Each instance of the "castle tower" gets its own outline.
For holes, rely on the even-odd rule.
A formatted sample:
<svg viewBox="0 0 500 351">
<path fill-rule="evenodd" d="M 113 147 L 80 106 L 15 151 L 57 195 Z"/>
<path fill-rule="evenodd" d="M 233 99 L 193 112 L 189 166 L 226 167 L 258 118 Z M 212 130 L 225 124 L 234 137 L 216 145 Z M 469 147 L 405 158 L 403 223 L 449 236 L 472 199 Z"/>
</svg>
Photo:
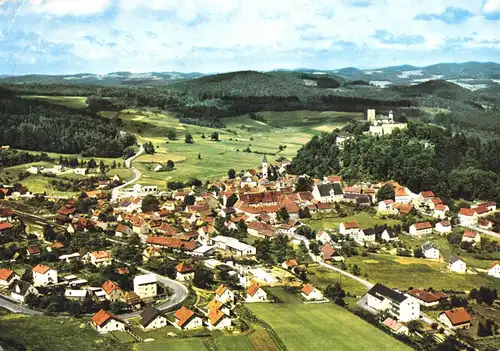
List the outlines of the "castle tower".
<svg viewBox="0 0 500 351">
<path fill-rule="evenodd" d="M 376 120 L 376 110 L 374 109 L 368 109 L 366 113 L 367 119 L 367 121 L 373 124 Z"/>
<path fill-rule="evenodd" d="M 264 155 L 262 163 L 262 178 L 267 179 L 268 177 L 268 164 L 266 155 Z"/>
<path fill-rule="evenodd" d="M 392 122 L 394 122 L 394 115 L 392 110 L 390 110 L 389 113 L 388 118 L 389 116 L 389 121 Z"/>
</svg>

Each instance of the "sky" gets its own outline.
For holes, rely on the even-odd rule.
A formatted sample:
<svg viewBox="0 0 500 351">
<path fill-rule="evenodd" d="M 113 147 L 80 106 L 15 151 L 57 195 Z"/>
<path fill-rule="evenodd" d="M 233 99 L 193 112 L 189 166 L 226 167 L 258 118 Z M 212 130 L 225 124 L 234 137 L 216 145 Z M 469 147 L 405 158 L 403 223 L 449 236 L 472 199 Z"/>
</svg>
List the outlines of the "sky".
<svg viewBox="0 0 500 351">
<path fill-rule="evenodd" d="M 421 66 L 442 62 L 500 61 L 500 0 L 41 0 L 0 0 L 0 75 L 38 74 L 106 73 L 120 71 L 142 72 L 161 71 L 200 72 L 207 73 L 243 70 L 262 70 L 302 68 L 331 69 L 354 67 L 366 69 L 405 64 Z"/>
</svg>

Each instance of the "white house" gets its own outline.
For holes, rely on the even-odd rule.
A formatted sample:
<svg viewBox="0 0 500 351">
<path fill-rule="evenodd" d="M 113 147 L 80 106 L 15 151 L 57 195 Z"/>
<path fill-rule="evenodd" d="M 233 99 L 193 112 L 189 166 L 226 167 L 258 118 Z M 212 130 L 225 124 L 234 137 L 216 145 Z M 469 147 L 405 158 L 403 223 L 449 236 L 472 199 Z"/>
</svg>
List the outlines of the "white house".
<svg viewBox="0 0 500 351">
<path fill-rule="evenodd" d="M 208 317 L 207 326 L 209 330 L 220 330 L 230 328 L 232 324 L 231 319 L 220 309 L 216 306 L 215 307 L 211 309 L 207 316 Z"/>
<path fill-rule="evenodd" d="M 340 201 L 344 197 L 344 193 L 340 184 L 338 183 L 325 183 L 323 184 L 319 184 L 314 186 L 312 193 L 313 197 L 317 200 L 322 203 L 331 203 Z"/>
<path fill-rule="evenodd" d="M 7 287 L 11 285 L 14 281 L 19 279 L 21 277 L 11 270 L 5 268 L 1 268 L 3 269 L 0 269 L 0 287 Z"/>
<path fill-rule="evenodd" d="M 226 244 L 226 251 L 227 251 L 234 255 L 239 257 L 248 256 L 254 256 L 256 253 L 256 248 L 253 246 L 244 243 L 237 240 L 233 241 L 231 241 L 227 243 Z"/>
<path fill-rule="evenodd" d="M 435 228 L 436 231 L 440 233 L 451 233 L 452 231 L 452 227 L 451 223 L 447 221 L 443 221 L 443 222 L 436 223 Z"/>
<path fill-rule="evenodd" d="M 113 261 L 113 259 L 110 250 L 105 250 L 107 251 L 95 251 L 90 253 L 89 258 L 90 263 L 96 267 L 101 267 L 110 265 Z"/>
<path fill-rule="evenodd" d="M 263 302 L 267 301 L 268 297 L 267 293 L 265 292 L 259 284 L 254 282 L 254 283 L 247 288 L 245 301 L 248 302 Z"/>
<path fill-rule="evenodd" d="M 471 326 L 472 317 L 465 308 L 461 307 L 459 308 L 442 312 L 439 316 L 439 320 L 448 327 L 452 329 L 467 329 Z"/>
<path fill-rule="evenodd" d="M 459 213 L 458 215 L 460 224 L 465 226 L 474 225 L 478 223 L 478 215 L 474 209 L 464 208 L 460 208 Z"/>
<path fill-rule="evenodd" d="M 331 243 L 332 241 L 330 235 L 323 230 L 318 230 L 316 233 L 316 241 L 318 241 L 324 244 Z"/>
<path fill-rule="evenodd" d="M 38 295 L 38 290 L 35 288 L 30 284 L 21 280 L 15 280 L 12 284 L 9 289 L 11 293 L 10 297 L 14 300 L 24 303 L 26 298 L 29 294 Z"/>
<path fill-rule="evenodd" d="M 57 271 L 49 267 L 39 264 L 32 269 L 33 275 L 33 281 L 35 287 L 42 286 L 46 286 L 52 284 L 58 284 L 58 278 Z"/>
<path fill-rule="evenodd" d="M 422 245 L 422 251 L 425 258 L 435 259 L 439 259 L 440 255 L 440 253 L 437 245 L 429 241 L 428 241 L 423 244 Z"/>
<path fill-rule="evenodd" d="M 431 234 L 433 229 L 433 226 L 428 222 L 420 222 L 412 225 L 409 229 L 409 234 L 412 235 L 422 235 Z"/>
<path fill-rule="evenodd" d="M 411 203 L 412 200 L 411 193 L 406 187 L 396 187 L 395 190 L 395 202 L 398 203 L 403 204 L 407 204 Z"/>
<path fill-rule="evenodd" d="M 477 244 L 481 242 L 481 238 L 479 233 L 473 231 L 467 230 L 463 233 L 462 240 L 462 242 L 468 242 L 473 243 L 473 245 Z"/>
<path fill-rule="evenodd" d="M 439 305 L 439 302 L 448 298 L 447 295 L 441 292 L 434 293 L 434 292 L 427 291 L 418 289 L 414 289 L 409 291 L 408 290 L 408 294 L 414 297 L 417 301 L 421 305 L 425 307 L 430 307 Z"/>
<path fill-rule="evenodd" d="M 75 174 L 80 175 L 85 175 L 89 173 L 89 170 L 86 168 L 75 168 L 74 171 Z"/>
<path fill-rule="evenodd" d="M 378 208 L 380 211 L 387 212 L 393 212 L 394 210 L 393 206 L 395 202 L 394 200 L 388 199 L 389 200 L 384 200 L 379 202 L 378 204 Z"/>
<path fill-rule="evenodd" d="M 456 256 L 452 256 L 449 261 L 449 263 L 448 267 L 451 271 L 459 273 L 466 273 L 466 263 Z"/>
<path fill-rule="evenodd" d="M 306 284 L 301 290 L 301 294 L 303 298 L 309 301 L 313 301 L 322 300 L 324 299 L 324 297 L 321 291 L 320 291 L 312 285 L 310 284 Z"/>
<path fill-rule="evenodd" d="M 148 306 L 141 312 L 140 316 L 141 318 L 139 322 L 143 330 L 150 330 L 162 328 L 167 326 L 167 319 L 161 311 L 152 306 Z"/>
<path fill-rule="evenodd" d="M 497 262 L 493 262 L 492 264 L 489 268 L 487 274 L 494 277 L 499 278 L 500 278 L 500 261 L 495 261 Z"/>
<path fill-rule="evenodd" d="M 446 217 L 446 213 L 449 211 L 449 207 L 447 205 L 441 204 L 437 204 L 439 205 L 435 205 L 433 215 L 433 217 L 438 218 L 444 218 Z"/>
<path fill-rule="evenodd" d="M 176 271 L 177 271 L 176 275 L 176 279 L 180 281 L 185 281 L 193 279 L 195 270 L 194 267 L 191 266 L 184 262 L 180 262 L 176 267 Z"/>
<path fill-rule="evenodd" d="M 114 331 L 125 331 L 126 327 L 126 322 L 111 313 L 102 309 L 94 315 L 91 320 L 91 324 L 98 332 L 102 333 L 106 333 Z"/>
<path fill-rule="evenodd" d="M 106 280 L 102 285 L 102 289 L 105 293 L 105 298 L 111 302 L 123 300 L 125 292 L 124 291 L 116 282 L 110 280 Z"/>
<path fill-rule="evenodd" d="M 372 310 L 381 311 L 387 311 L 401 322 L 407 322 L 413 320 L 419 319 L 420 311 L 420 304 L 412 297 L 408 295 L 402 294 L 381 284 L 377 283 L 367 292 L 363 298 L 365 299 L 366 306 Z"/>
<path fill-rule="evenodd" d="M 202 318 L 195 314 L 195 312 L 183 306 L 178 310 L 174 313 L 175 321 L 173 324 L 177 329 L 191 330 L 199 328 L 203 326 L 203 322 Z"/>
<path fill-rule="evenodd" d="M 155 274 L 148 274 L 144 275 L 135 276 L 133 282 L 134 286 L 134 291 L 141 299 L 148 298 L 152 298 L 157 296 L 157 278 Z"/>
<path fill-rule="evenodd" d="M 344 222 L 339 225 L 339 233 L 343 235 L 351 237 L 351 236 L 356 237 L 357 237 L 360 231 L 360 227 L 357 221 L 352 221 L 348 222 Z"/>
<path fill-rule="evenodd" d="M 230 302 L 234 302 L 234 292 L 232 291 L 223 284 L 222 284 L 216 289 L 215 298 L 216 300 L 224 304 Z"/>
</svg>

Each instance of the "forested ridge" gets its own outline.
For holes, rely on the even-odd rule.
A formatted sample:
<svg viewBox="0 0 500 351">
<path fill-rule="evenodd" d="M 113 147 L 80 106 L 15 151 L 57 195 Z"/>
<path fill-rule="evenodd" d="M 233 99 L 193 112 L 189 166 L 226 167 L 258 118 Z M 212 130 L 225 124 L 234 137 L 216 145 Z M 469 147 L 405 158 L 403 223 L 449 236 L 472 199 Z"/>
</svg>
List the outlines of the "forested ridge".
<svg viewBox="0 0 500 351">
<path fill-rule="evenodd" d="M 2 126 L 0 130 L 0 144 L 8 145 L 12 148 L 41 151 L 74 154 L 81 154 L 85 156 L 116 157 L 121 157 L 125 148 L 135 144 L 135 136 L 128 134 L 120 133 L 119 127 L 109 120 L 97 116 L 91 113 L 51 104 L 43 101 L 22 99 L 8 91 L 0 90 L 0 122 Z"/>
<path fill-rule="evenodd" d="M 292 169 L 294 173 L 320 177 L 337 173 L 341 174 L 347 182 L 360 180 L 377 181 L 395 180 L 408 187 L 414 192 L 431 189 L 443 198 L 463 198 L 469 200 L 479 199 L 500 201 L 500 140 L 483 141 L 476 137 L 468 137 L 461 133 L 453 134 L 447 129 L 418 122 L 410 122 L 408 130 L 395 131 L 393 134 L 381 137 L 362 133 L 362 128 L 354 130 L 352 126 L 346 126 L 346 130 L 357 132 L 354 138 L 346 142 L 344 150 L 340 151 L 334 143 L 339 131 L 315 137 L 300 149 L 293 161 Z"/>
</svg>

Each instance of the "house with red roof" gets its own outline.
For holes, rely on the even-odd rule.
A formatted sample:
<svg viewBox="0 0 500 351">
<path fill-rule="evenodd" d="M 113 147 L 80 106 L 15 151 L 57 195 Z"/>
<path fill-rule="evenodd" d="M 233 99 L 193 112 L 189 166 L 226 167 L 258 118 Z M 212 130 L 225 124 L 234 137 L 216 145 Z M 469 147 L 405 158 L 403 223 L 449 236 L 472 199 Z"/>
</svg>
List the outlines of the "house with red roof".
<svg viewBox="0 0 500 351">
<path fill-rule="evenodd" d="M 497 203 L 494 201 L 488 201 L 486 202 L 485 202 L 477 204 L 477 207 L 485 207 L 489 210 L 488 211 L 492 212 L 497 210 Z"/>
<path fill-rule="evenodd" d="M 360 226 L 357 221 L 351 221 L 347 222 L 344 222 L 339 225 L 339 233 L 346 236 L 352 236 L 357 237 L 361 229 Z"/>
<path fill-rule="evenodd" d="M 474 209 L 466 208 L 460 208 L 458 215 L 459 220 L 460 224 L 466 226 L 470 225 L 474 225 L 478 223 L 478 215 Z"/>
<path fill-rule="evenodd" d="M 215 296 L 215 300 L 216 300 L 223 304 L 230 302 L 234 302 L 234 292 L 222 283 L 216 290 Z"/>
<path fill-rule="evenodd" d="M 90 253 L 89 252 L 88 260 L 90 263 L 96 267 L 103 267 L 112 264 L 113 260 L 112 256 L 111 251 L 107 250 L 105 251 L 94 251 Z"/>
<path fill-rule="evenodd" d="M 324 297 L 321 291 L 320 291 L 312 285 L 310 284 L 306 284 L 301 290 L 301 295 L 305 300 L 310 301 L 317 301 L 322 300 L 325 298 Z"/>
<path fill-rule="evenodd" d="M 427 307 L 437 306 L 438 305 L 440 301 L 448 299 L 447 295 L 441 292 L 434 293 L 434 292 L 422 290 L 420 289 L 413 289 L 409 291 L 408 290 L 408 294 L 414 297 L 420 305 Z"/>
<path fill-rule="evenodd" d="M 431 234 L 433 229 L 433 227 L 431 223 L 427 222 L 420 222 L 412 225 L 409 229 L 409 234 L 412 235 L 420 235 Z"/>
<path fill-rule="evenodd" d="M 481 237 L 479 233 L 474 231 L 468 230 L 466 230 L 463 234 L 462 238 L 462 242 L 469 242 L 473 244 L 473 245 L 477 244 L 481 242 Z"/>
<path fill-rule="evenodd" d="M 207 309 L 208 313 L 206 313 L 207 321 L 207 328 L 210 330 L 220 330 L 230 328 L 232 323 L 229 317 L 231 312 L 230 307 L 219 301 L 214 299 L 207 305 Z"/>
<path fill-rule="evenodd" d="M 379 211 L 388 212 L 392 212 L 394 211 L 394 207 L 395 201 L 391 199 L 385 199 L 387 200 L 380 201 L 378 204 L 378 209 Z"/>
<path fill-rule="evenodd" d="M 435 228 L 436 231 L 440 233 L 451 233 L 452 231 L 452 226 L 450 222 L 447 221 L 444 221 L 436 223 Z"/>
<path fill-rule="evenodd" d="M 254 282 L 247 288 L 246 293 L 245 303 L 246 302 L 264 302 L 268 300 L 268 296 L 267 294 L 258 283 Z"/>
<path fill-rule="evenodd" d="M 325 244 L 322 248 L 320 252 L 320 255 L 324 261 L 332 261 L 330 260 L 337 261 L 343 261 L 344 259 L 340 254 L 333 246 L 329 244 Z"/>
<path fill-rule="evenodd" d="M 182 281 L 192 280 L 194 277 L 195 269 L 184 261 L 179 263 L 176 267 L 177 274 L 176 277 L 177 280 Z"/>
<path fill-rule="evenodd" d="M 479 227 L 482 229 L 490 230 L 494 227 L 493 226 L 494 223 L 486 219 L 479 219 L 478 222 Z"/>
<path fill-rule="evenodd" d="M 10 223 L 6 222 L 0 222 L 0 234 L 6 235 L 6 234 L 10 233 L 10 232 L 13 227 L 14 226 Z"/>
<path fill-rule="evenodd" d="M 383 325 L 387 327 L 392 331 L 390 332 L 392 332 L 396 334 L 402 334 L 407 335 L 409 334 L 409 330 L 407 326 L 400 322 L 390 317 L 388 317 L 384 320 Z"/>
<path fill-rule="evenodd" d="M 108 280 L 103 283 L 102 288 L 106 295 L 106 299 L 112 302 L 116 301 L 120 301 L 124 299 L 124 295 L 125 293 L 123 289 L 115 282 L 110 280 Z"/>
<path fill-rule="evenodd" d="M 446 213 L 449 211 L 449 207 L 447 205 L 443 204 L 438 204 L 434 206 L 433 217 L 442 219 L 446 217 Z"/>
<path fill-rule="evenodd" d="M 494 277 L 499 278 L 500 278 L 500 261 L 496 261 L 492 263 L 488 269 L 487 274 Z"/>
<path fill-rule="evenodd" d="M 183 306 L 175 312 L 174 316 L 175 320 L 173 324 L 176 328 L 186 330 L 191 330 L 200 328 L 203 326 L 203 322 L 202 318 L 193 311 Z"/>
<path fill-rule="evenodd" d="M 412 200 L 410 191 L 406 187 L 398 186 L 394 188 L 395 192 L 395 202 L 401 204 L 410 204 Z"/>
<path fill-rule="evenodd" d="M 0 271 L 0 287 L 7 287 L 11 285 L 11 283 L 20 278 L 16 273 L 11 270 L 5 268 L 1 268 Z"/>
<path fill-rule="evenodd" d="M 297 260 L 295 259 L 287 259 L 289 260 L 285 260 L 282 264 L 282 267 L 285 269 L 289 270 L 293 268 L 298 266 Z"/>
<path fill-rule="evenodd" d="M 452 329 L 468 329 L 471 325 L 473 319 L 471 315 L 467 311 L 463 306 L 459 308 L 450 310 L 442 312 L 439 316 L 439 320 L 448 327 Z"/>
<path fill-rule="evenodd" d="M 95 328 L 98 332 L 102 333 L 106 333 L 114 331 L 125 331 L 126 327 L 126 322 L 113 314 L 102 309 L 92 317 L 90 322 L 93 328 Z"/>
<path fill-rule="evenodd" d="M 34 286 L 37 287 L 42 286 L 46 286 L 52 284 L 58 284 L 58 275 L 56 270 L 42 264 L 38 264 L 38 265 L 32 268 L 33 280 Z"/>
<path fill-rule="evenodd" d="M 14 211 L 10 208 L 0 208 L 0 222 L 11 222 L 14 216 Z"/>
</svg>

